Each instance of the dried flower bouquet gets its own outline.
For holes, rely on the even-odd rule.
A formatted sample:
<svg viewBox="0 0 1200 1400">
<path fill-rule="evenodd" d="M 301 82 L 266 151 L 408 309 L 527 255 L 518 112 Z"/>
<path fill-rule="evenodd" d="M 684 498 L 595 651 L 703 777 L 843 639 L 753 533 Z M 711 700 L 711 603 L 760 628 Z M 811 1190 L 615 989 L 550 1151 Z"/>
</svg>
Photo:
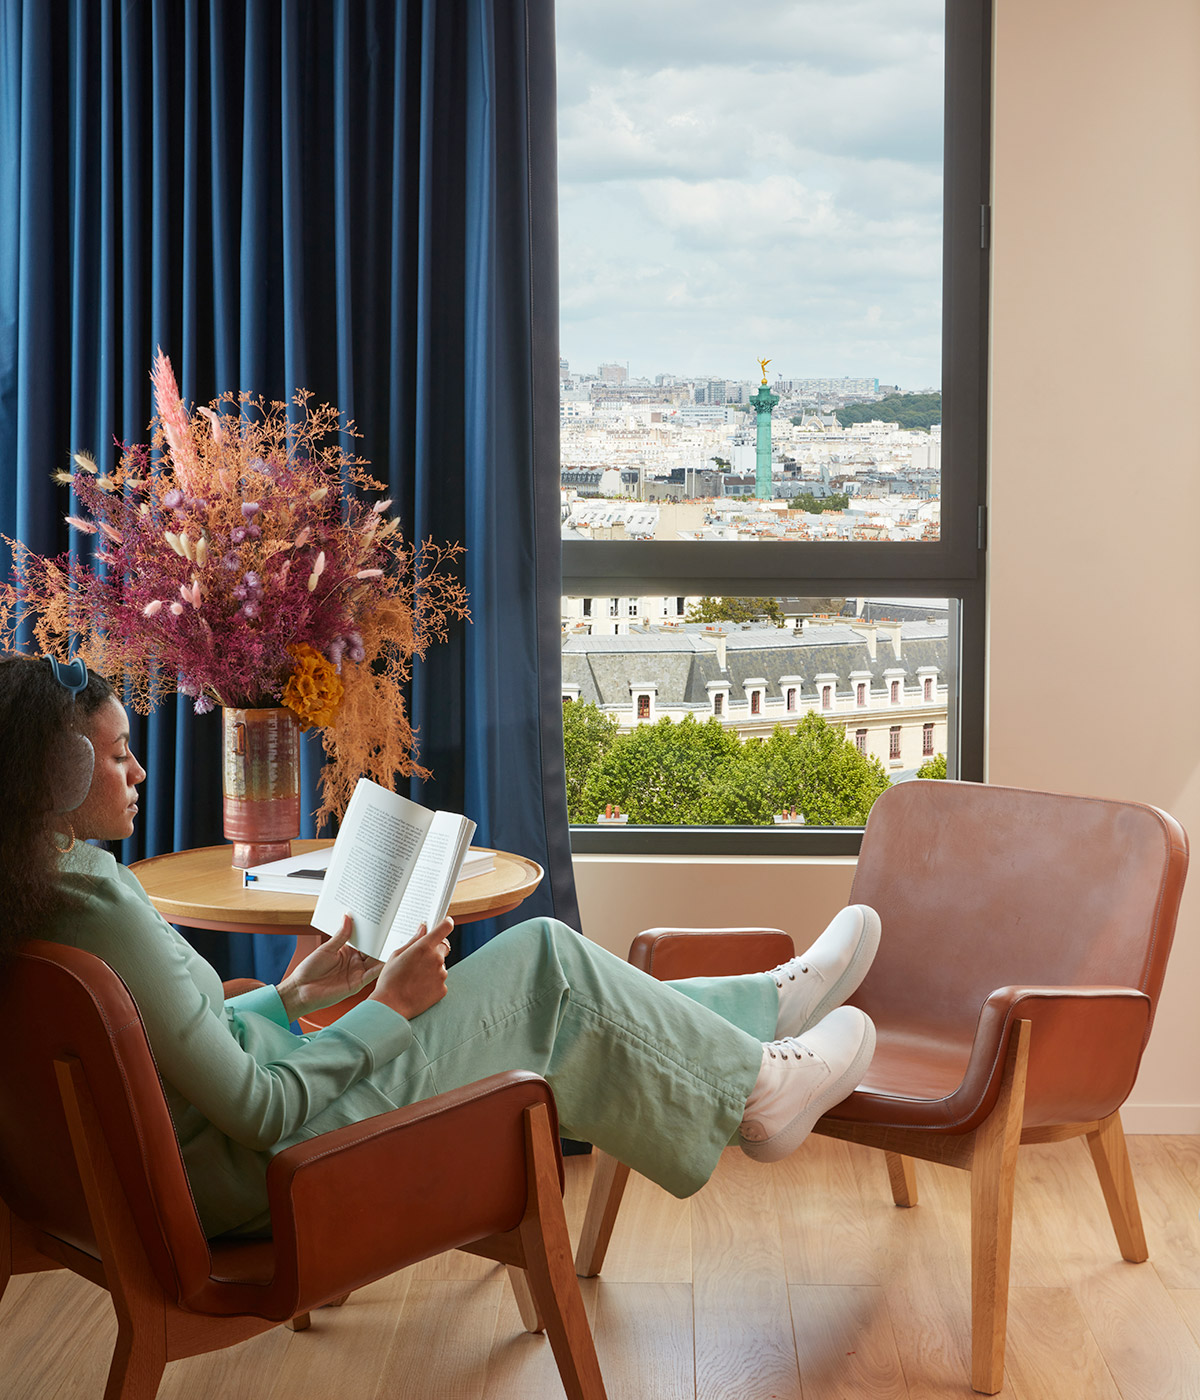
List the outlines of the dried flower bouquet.
<svg viewBox="0 0 1200 1400">
<path fill-rule="evenodd" d="M 58 480 L 72 487 L 80 510 L 66 519 L 78 533 L 96 537 L 89 562 L 75 553 L 47 559 L 13 540 L 14 581 L 0 590 L 0 634 L 10 643 L 28 618 L 40 648 L 63 658 L 70 650 L 103 674 L 128 680 L 135 707 L 145 714 L 167 693 L 192 696 L 197 714 L 222 706 L 287 705 L 305 728 L 320 728 L 326 754 L 318 819 L 342 813 L 360 774 L 392 787 L 397 775 L 421 774 L 404 697 L 413 659 L 446 637 L 450 620 L 468 617 L 465 588 L 452 573 L 462 546 L 406 545 L 387 499 L 363 500 L 385 489 L 341 443 L 356 433 L 337 411 L 299 390 L 289 405 L 231 392 L 188 415 L 169 362 L 160 349 L 152 374 L 156 412 L 150 444 L 125 447 L 115 470 L 104 472 L 82 453 Z"/>
</svg>

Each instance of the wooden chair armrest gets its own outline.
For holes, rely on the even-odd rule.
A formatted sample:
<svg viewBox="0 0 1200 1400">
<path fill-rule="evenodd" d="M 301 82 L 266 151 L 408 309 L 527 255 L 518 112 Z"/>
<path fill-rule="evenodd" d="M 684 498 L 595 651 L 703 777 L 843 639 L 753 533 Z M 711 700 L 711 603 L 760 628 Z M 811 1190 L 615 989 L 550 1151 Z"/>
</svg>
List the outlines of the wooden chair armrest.
<svg viewBox="0 0 1200 1400">
<path fill-rule="evenodd" d="M 629 962 L 660 980 L 676 980 L 702 976 L 727 976 L 767 970 L 789 959 L 795 951 L 791 936 L 778 929 L 749 927 L 716 929 L 654 928 L 637 934 L 629 951 Z"/>
<path fill-rule="evenodd" d="M 550 1086 L 537 1075 L 513 1071 L 338 1129 L 285 1149 L 271 1161 L 266 1180 L 277 1259 L 269 1315 L 285 1319 L 326 1299 L 340 1296 L 413 1262 L 517 1227 L 525 1214 L 527 1195 L 525 1108 L 545 1103 L 556 1142 L 557 1116 Z M 558 1156 L 560 1190 L 564 1177 Z"/>
</svg>

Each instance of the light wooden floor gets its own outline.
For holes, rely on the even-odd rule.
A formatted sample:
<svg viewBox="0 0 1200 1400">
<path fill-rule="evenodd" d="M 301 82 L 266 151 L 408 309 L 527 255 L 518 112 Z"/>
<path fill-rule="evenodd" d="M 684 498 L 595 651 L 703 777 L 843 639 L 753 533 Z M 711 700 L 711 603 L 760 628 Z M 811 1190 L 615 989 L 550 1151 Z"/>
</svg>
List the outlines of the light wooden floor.
<svg viewBox="0 0 1200 1400">
<path fill-rule="evenodd" d="M 762 1168 L 730 1149 L 710 1185 L 689 1202 L 678 1202 L 642 1179 L 632 1178 L 602 1279 L 582 1282 L 610 1400 L 893 1400 L 972 1395 L 968 1382 L 968 1178 L 950 1169 L 917 1163 L 921 1205 L 907 1212 L 892 1206 L 881 1155 L 816 1137 L 784 1164 Z M 1129 1140 L 1152 1259 L 1141 1266 L 1121 1262 L 1083 1140 L 1020 1151 L 1005 1396 L 1029 1400 L 1200 1400 L 1200 1137 L 1134 1137 Z M 159 1400 L 559 1400 L 562 1393 L 545 1340 L 524 1333 L 501 1269 L 456 1253 L 418 1266 L 354 1295 L 342 1309 L 317 1312 L 305 1334 L 276 1329 L 237 1348 L 169 1365 Z M 0 1306 L 0 1394 L 8 1400 L 99 1400 L 115 1333 L 107 1294 L 62 1272 L 15 1279 Z M 574 1237 L 590 1180 L 591 1158 L 568 1159 L 568 1211 Z"/>
</svg>

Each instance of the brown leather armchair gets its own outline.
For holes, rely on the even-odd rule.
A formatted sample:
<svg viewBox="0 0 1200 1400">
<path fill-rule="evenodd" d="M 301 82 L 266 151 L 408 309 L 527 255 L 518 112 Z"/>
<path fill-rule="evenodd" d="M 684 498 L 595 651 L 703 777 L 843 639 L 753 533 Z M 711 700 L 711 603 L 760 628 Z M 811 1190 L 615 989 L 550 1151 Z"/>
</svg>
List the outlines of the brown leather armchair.
<svg viewBox="0 0 1200 1400">
<path fill-rule="evenodd" d="M 1188 861 L 1187 837 L 1173 817 L 1144 805 L 950 781 L 916 781 L 887 790 L 874 804 L 864 837 L 849 902 L 870 904 L 882 915 L 881 951 L 853 1002 L 873 1016 L 878 1037 L 876 1054 L 863 1085 L 816 1124 L 817 1132 L 883 1149 L 896 1205 L 917 1204 L 913 1157 L 969 1169 L 972 1188 L 972 1386 L 985 1394 L 1000 1390 L 1003 1379 L 1014 1176 L 1018 1145 L 1086 1136 L 1123 1258 L 1135 1263 L 1148 1257 L 1119 1111 L 1133 1086 L 1161 988 Z M 623 1187 L 625 1168 L 600 1159 L 576 1264 L 580 1274 L 598 1273 Z M 630 957 L 655 975 L 675 978 L 708 972 L 715 948 L 711 935 L 692 966 L 681 930 L 666 934 L 667 959 L 656 955 L 656 932 L 638 940 Z M 735 966 L 737 941 L 727 940 L 725 971 L 761 969 L 782 958 L 758 950 Z"/>
<path fill-rule="evenodd" d="M 266 1173 L 274 1239 L 244 1242 L 205 1239 L 193 1203 L 167 1105 L 136 1007 L 121 979 L 103 962 L 77 949 L 31 941 L 0 974 L 0 1296 L 12 1274 L 67 1267 L 110 1291 L 120 1327 L 104 1400 L 154 1400 L 166 1361 L 228 1346 L 294 1318 L 306 1326 L 308 1311 L 417 1260 L 456 1247 L 508 1264 L 530 1330 L 546 1328 L 566 1394 L 574 1400 L 602 1400 L 605 1393 L 570 1256 L 561 1196 L 562 1176 L 554 1101 L 548 1085 L 535 1075 L 509 1072 L 321 1136 L 278 1153 Z M 400 1194 L 420 1209 L 390 1209 L 377 1203 Z M 477 1170 L 479 1142 L 488 1143 L 487 1171 Z"/>
</svg>

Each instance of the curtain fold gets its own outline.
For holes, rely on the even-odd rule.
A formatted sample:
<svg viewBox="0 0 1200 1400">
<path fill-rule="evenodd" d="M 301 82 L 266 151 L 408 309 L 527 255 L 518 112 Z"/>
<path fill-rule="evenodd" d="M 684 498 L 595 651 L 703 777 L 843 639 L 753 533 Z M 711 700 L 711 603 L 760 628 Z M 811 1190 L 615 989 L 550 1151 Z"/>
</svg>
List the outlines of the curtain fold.
<svg viewBox="0 0 1200 1400">
<path fill-rule="evenodd" d="M 420 801 L 465 812 L 478 822 L 477 842 L 520 851 L 547 868 L 544 885 L 510 920 L 546 912 L 577 924 L 566 822 L 559 695 L 558 380 L 553 8 L 549 0 L 400 0 L 0 0 L 0 530 L 45 553 L 86 547 L 62 523 L 72 504 L 48 479 L 78 449 L 110 463 L 118 441 L 143 441 L 152 410 L 148 369 L 157 344 L 173 359 L 185 400 L 202 403 L 229 388 L 283 400 L 303 386 L 356 421 L 358 450 L 387 483 L 408 539 L 461 540 L 473 617 L 415 668 L 411 706 L 430 780 L 411 785 Z M 143 823 L 123 859 L 220 841 L 219 716 L 194 717 L 189 702 L 174 699 L 136 727 L 134 739 L 149 760 Z M 290 954 L 290 940 L 194 935 L 225 972 L 276 979 Z M 301 768 L 307 810 L 314 807 L 320 745 L 308 743 Z M 467 953 L 495 931 L 489 923 L 462 928 L 458 948 Z"/>
</svg>

